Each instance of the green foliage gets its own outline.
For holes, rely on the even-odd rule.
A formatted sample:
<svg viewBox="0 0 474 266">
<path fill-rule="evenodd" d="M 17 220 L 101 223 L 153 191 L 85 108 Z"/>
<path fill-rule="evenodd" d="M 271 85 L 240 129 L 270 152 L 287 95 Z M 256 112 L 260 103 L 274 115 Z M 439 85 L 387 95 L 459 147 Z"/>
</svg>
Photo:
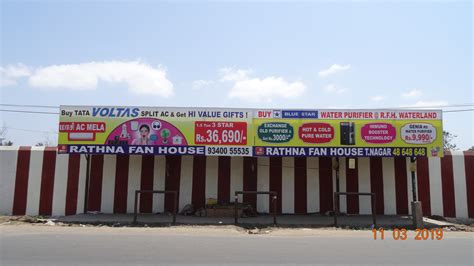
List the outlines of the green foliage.
<svg viewBox="0 0 474 266">
<path fill-rule="evenodd" d="M 13 144 L 13 142 L 9 140 L 6 140 L 2 142 L 1 141 L 0 146 L 12 146 Z"/>
<path fill-rule="evenodd" d="M 458 136 L 454 134 L 447 131 L 443 131 L 443 147 L 444 151 L 452 151 L 457 150 L 457 146 L 454 142 L 454 139 Z"/>
</svg>

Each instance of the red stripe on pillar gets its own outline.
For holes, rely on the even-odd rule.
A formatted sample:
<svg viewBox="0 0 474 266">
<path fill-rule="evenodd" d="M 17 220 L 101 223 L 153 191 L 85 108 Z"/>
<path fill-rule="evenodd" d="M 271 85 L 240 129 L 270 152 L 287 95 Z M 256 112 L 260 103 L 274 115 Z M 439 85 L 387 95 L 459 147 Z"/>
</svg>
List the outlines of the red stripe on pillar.
<svg viewBox="0 0 474 266">
<path fill-rule="evenodd" d="M 128 187 L 129 165 L 130 155 L 117 155 L 116 162 L 116 174 L 115 178 L 114 199 L 114 213 L 127 213 L 127 205 Z"/>
<path fill-rule="evenodd" d="M 408 188 L 407 179 L 406 158 L 404 157 L 394 157 L 395 169 L 395 178 L 396 200 L 396 207 L 398 215 L 408 214 Z"/>
<path fill-rule="evenodd" d="M 467 201 L 468 211 L 468 215 L 470 218 L 474 218 L 474 153 L 470 152 L 464 152 L 465 171 L 466 179 Z"/>
<path fill-rule="evenodd" d="M 295 177 L 294 186 L 294 193 L 295 197 L 294 204 L 294 209 L 296 214 L 307 214 L 307 162 L 306 157 L 294 157 L 294 179 Z"/>
<path fill-rule="evenodd" d="M 246 191 L 257 191 L 257 157 L 244 157 L 244 163 L 243 161 L 244 166 L 243 171 L 243 190 Z M 257 195 L 255 194 L 244 194 L 243 196 L 243 200 L 245 203 L 249 203 L 255 209 L 256 209 L 256 205 Z"/>
<path fill-rule="evenodd" d="M 227 156 L 220 156 L 218 162 L 218 201 L 224 203 L 229 201 L 230 197 L 230 184 L 231 168 L 230 170 L 231 164 L 231 158 Z"/>
<path fill-rule="evenodd" d="M 104 159 L 103 155 L 90 155 L 90 168 L 88 202 L 88 206 L 87 211 L 101 211 L 101 198 L 102 190 L 103 168 L 103 163 Z"/>
<path fill-rule="evenodd" d="M 42 172 L 40 189 L 39 210 L 39 214 L 42 215 L 50 216 L 52 212 L 52 207 L 54 184 L 54 180 L 56 160 L 56 147 L 46 147 L 43 157 Z"/>
<path fill-rule="evenodd" d="M 431 214 L 430 192 L 429 177 L 429 166 L 427 157 L 418 157 L 417 160 L 417 176 L 418 196 L 418 200 L 422 202 L 422 206 L 423 216 L 430 216 Z"/>
<path fill-rule="evenodd" d="M 12 213 L 14 215 L 23 215 L 26 213 L 27 195 L 28 186 L 29 170 L 30 161 L 31 149 L 30 147 L 19 147 L 16 172 L 14 197 Z"/>
<path fill-rule="evenodd" d="M 349 192 L 359 192 L 358 179 L 358 158 L 346 158 L 346 191 Z M 359 214 L 359 196 L 355 195 L 348 195 L 346 199 L 347 201 L 347 213 L 350 214 Z M 355 161 L 355 168 L 353 169 L 349 169 L 349 161 L 350 159 L 354 159 Z"/>
<path fill-rule="evenodd" d="M 206 173 L 206 156 L 194 156 L 193 160 L 192 193 L 192 204 L 197 211 L 197 209 L 205 207 L 205 200 L 206 202 L 205 195 Z"/>
<path fill-rule="evenodd" d="M 380 157 L 371 157 L 370 160 L 370 176 L 371 192 L 376 194 L 376 214 L 383 215 L 384 213 L 384 200 L 383 179 L 383 175 L 382 158 Z"/>
<path fill-rule="evenodd" d="M 445 217 L 456 217 L 455 204 L 455 197 L 453 167 L 452 156 L 450 152 L 445 152 L 444 157 L 441 158 L 441 180 L 442 186 L 443 208 L 443 213 Z"/>
<path fill-rule="evenodd" d="M 166 163 L 165 186 L 165 190 L 172 190 L 177 192 L 176 205 L 176 211 L 179 206 L 179 188 L 180 184 L 181 164 L 181 156 L 166 156 Z M 166 194 L 164 203 L 165 211 L 172 212 L 173 210 L 174 199 L 172 194 Z"/>
<path fill-rule="evenodd" d="M 68 171 L 68 175 L 66 197 L 65 211 L 65 215 L 73 215 L 77 213 L 78 188 L 79 184 L 80 159 L 81 154 L 71 154 L 67 156 L 69 156 Z"/>
<path fill-rule="evenodd" d="M 143 190 L 153 190 L 153 184 L 154 162 L 154 156 L 147 155 L 142 156 L 141 180 L 140 189 Z M 140 212 L 145 213 L 152 213 L 152 204 L 153 194 L 149 193 L 141 193 L 139 202 L 140 204 Z"/>
<path fill-rule="evenodd" d="M 270 161 L 269 180 L 270 178 L 269 185 L 270 191 L 275 191 L 277 194 L 277 213 L 281 213 L 282 211 L 282 158 L 280 157 L 270 157 Z M 273 211 L 273 207 L 271 198 L 269 199 L 270 203 L 270 207 Z"/>
<path fill-rule="evenodd" d="M 328 211 L 333 211 L 333 188 L 332 165 L 332 157 L 319 157 L 319 178 L 320 186 L 319 184 L 320 206 L 320 213 L 324 214 Z"/>
</svg>

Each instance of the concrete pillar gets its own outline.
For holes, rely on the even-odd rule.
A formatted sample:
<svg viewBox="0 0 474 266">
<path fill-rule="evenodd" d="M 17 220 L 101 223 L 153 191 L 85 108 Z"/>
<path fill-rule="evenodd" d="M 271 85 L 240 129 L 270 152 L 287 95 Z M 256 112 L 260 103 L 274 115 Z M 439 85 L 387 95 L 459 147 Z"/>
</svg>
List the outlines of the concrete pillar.
<svg viewBox="0 0 474 266">
<path fill-rule="evenodd" d="M 424 227 L 423 224 L 422 204 L 420 201 L 412 201 L 411 203 L 413 222 L 413 226 L 416 228 L 422 229 Z"/>
</svg>

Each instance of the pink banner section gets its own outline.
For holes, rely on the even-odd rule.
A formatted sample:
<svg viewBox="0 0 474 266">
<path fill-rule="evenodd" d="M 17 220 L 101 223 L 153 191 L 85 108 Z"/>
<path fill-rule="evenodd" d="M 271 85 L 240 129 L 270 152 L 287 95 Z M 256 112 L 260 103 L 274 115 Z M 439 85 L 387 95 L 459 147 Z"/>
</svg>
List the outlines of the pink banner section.
<svg viewBox="0 0 474 266">
<path fill-rule="evenodd" d="M 383 144 L 390 143 L 396 139 L 396 128 L 390 124 L 386 123 L 368 123 L 361 128 L 361 135 L 363 140 L 368 143 L 379 144 Z"/>
</svg>

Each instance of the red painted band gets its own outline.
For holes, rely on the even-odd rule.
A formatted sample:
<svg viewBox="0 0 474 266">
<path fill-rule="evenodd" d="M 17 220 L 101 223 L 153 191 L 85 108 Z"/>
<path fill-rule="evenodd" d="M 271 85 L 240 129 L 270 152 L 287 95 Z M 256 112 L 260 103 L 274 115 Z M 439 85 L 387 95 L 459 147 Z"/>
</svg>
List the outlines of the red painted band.
<svg viewBox="0 0 474 266">
<path fill-rule="evenodd" d="M 230 181 L 231 173 L 230 169 L 231 165 L 230 163 L 231 161 L 230 157 L 226 156 L 221 156 L 220 158 L 219 156 L 218 167 L 218 201 L 221 202 L 228 202 L 230 198 Z"/>
<path fill-rule="evenodd" d="M 281 213 L 282 211 L 282 158 L 280 157 L 270 157 L 270 161 L 269 180 L 270 178 L 269 185 L 270 191 L 275 191 L 277 194 L 277 202 L 276 200 L 277 208 L 277 213 Z M 272 211 L 273 211 L 272 199 L 270 197 L 269 201 L 269 205 Z"/>
<path fill-rule="evenodd" d="M 384 200 L 383 177 L 383 173 L 382 158 L 380 157 L 371 157 L 370 160 L 370 176 L 371 192 L 376 194 L 376 214 L 383 215 L 384 213 Z"/>
<path fill-rule="evenodd" d="M 141 177 L 140 188 L 142 190 L 153 190 L 153 184 L 154 162 L 154 156 L 150 155 L 142 155 Z M 145 213 L 152 213 L 152 202 L 154 194 L 148 193 L 141 193 L 139 202 L 140 204 L 140 212 Z"/>
<path fill-rule="evenodd" d="M 257 191 L 257 158 L 255 157 L 244 157 L 243 165 L 243 190 L 246 191 Z M 243 197 L 243 202 L 250 204 L 255 210 L 256 208 L 257 194 L 244 194 Z"/>
<path fill-rule="evenodd" d="M 429 166 L 427 157 L 421 157 L 417 159 L 417 171 L 418 201 L 422 201 L 422 206 L 423 216 L 430 216 L 431 214 L 430 192 L 429 173 Z"/>
<path fill-rule="evenodd" d="M 177 192 L 176 199 L 176 211 L 178 211 L 179 205 L 180 180 L 181 170 L 181 156 L 169 155 L 171 156 L 166 156 L 166 162 L 165 185 L 165 190 L 172 190 Z M 165 201 L 164 205 L 165 211 L 169 212 L 173 212 L 173 208 L 174 196 L 171 194 L 165 194 Z"/>
<path fill-rule="evenodd" d="M 395 179 L 396 201 L 396 209 L 398 215 L 408 215 L 408 190 L 406 162 L 407 159 L 403 157 L 394 157 L 395 169 Z"/>
<path fill-rule="evenodd" d="M 42 172 L 40 189 L 39 208 L 39 215 L 43 215 L 50 216 L 52 213 L 52 205 L 53 199 L 54 181 L 56 161 L 56 147 L 46 147 L 44 153 L 43 157 Z"/>
<path fill-rule="evenodd" d="M 26 212 L 27 196 L 28 187 L 29 171 L 31 152 L 31 147 L 24 147 L 19 147 L 16 172 L 14 197 L 12 213 L 14 215 L 25 215 Z"/>
<path fill-rule="evenodd" d="M 474 218 L 474 153 L 472 152 L 464 152 L 465 171 L 466 177 L 466 184 L 467 198 L 468 214 L 469 218 Z"/>
<path fill-rule="evenodd" d="M 358 171 L 358 158 L 351 158 L 346 158 L 346 191 L 349 192 L 359 192 Z M 350 214 L 359 214 L 359 196 L 357 195 L 348 195 L 346 199 L 347 199 L 347 213 Z M 355 168 L 353 169 L 349 169 L 349 161 L 350 159 L 354 159 L 355 161 Z"/>
<path fill-rule="evenodd" d="M 127 213 L 127 205 L 128 187 L 129 169 L 129 165 L 130 155 L 117 155 L 116 160 L 116 174 L 115 178 L 114 199 L 114 213 Z"/>
<path fill-rule="evenodd" d="M 296 214 L 307 214 L 307 162 L 306 157 L 294 157 L 294 176 L 295 180 L 294 185 L 294 193 L 295 197 L 294 202 L 294 209 Z"/>
<path fill-rule="evenodd" d="M 77 213 L 78 190 L 79 184 L 80 160 L 80 154 L 71 154 L 67 156 L 69 156 L 67 184 L 66 198 L 65 211 L 65 215 L 73 215 Z"/>
<path fill-rule="evenodd" d="M 194 156 L 193 159 L 192 194 L 192 203 L 195 209 L 204 208 L 206 200 L 205 196 L 206 176 L 206 158 L 208 157 L 202 156 Z"/>
<path fill-rule="evenodd" d="M 444 157 L 441 158 L 441 176 L 443 207 L 443 213 L 445 217 L 456 217 L 455 202 L 454 178 L 453 169 L 453 163 L 452 156 L 450 152 L 445 152 Z"/>
</svg>

